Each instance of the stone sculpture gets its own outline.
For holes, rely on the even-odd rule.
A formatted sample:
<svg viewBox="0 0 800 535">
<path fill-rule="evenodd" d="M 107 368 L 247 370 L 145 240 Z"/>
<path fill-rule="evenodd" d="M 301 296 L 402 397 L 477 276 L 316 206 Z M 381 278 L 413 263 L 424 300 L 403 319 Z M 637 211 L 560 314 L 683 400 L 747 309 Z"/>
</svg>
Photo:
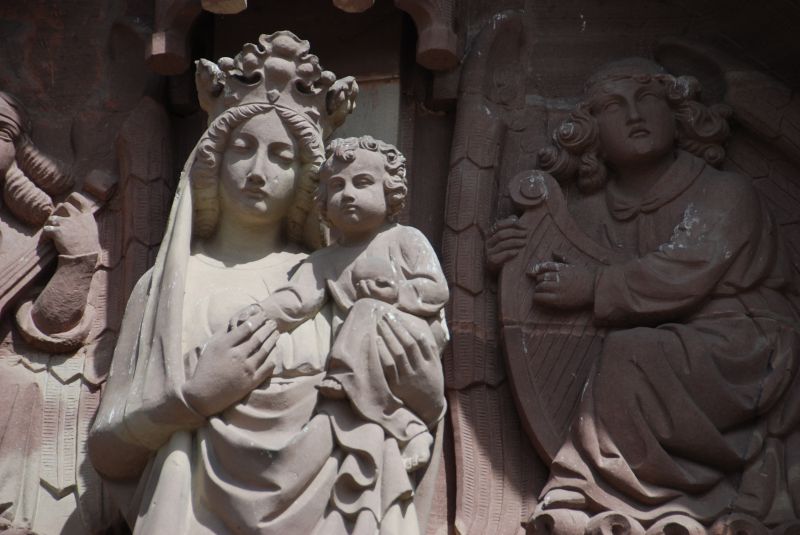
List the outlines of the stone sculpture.
<svg viewBox="0 0 800 535">
<path fill-rule="evenodd" d="M 154 266 L 138 283 L 128 304 L 106 391 L 90 438 L 90 453 L 97 470 L 112 483 L 134 533 L 388 533 L 423 533 L 438 449 L 426 469 L 409 475 L 396 443 L 385 436 L 383 428 L 364 420 L 347 400 L 319 399 L 317 387 L 322 385 L 333 335 L 342 323 L 335 310 L 324 306 L 290 332 L 278 333 L 272 321 L 238 320 L 283 286 L 306 257 L 302 247 L 318 247 L 324 240 L 313 205 L 317 170 L 324 160 L 323 142 L 353 108 L 357 87 L 352 78 L 336 79 L 332 72 L 322 70 L 306 43 L 289 32 L 277 32 L 248 45 L 234 58 L 198 62 L 197 82 L 200 102 L 209 115 L 209 126 L 184 167 L 166 234 Z M 401 317 L 380 334 L 392 360 L 405 359 L 411 372 L 439 359 L 438 348 L 422 339 Z M 435 402 L 443 398 L 442 384 L 430 395 Z"/>
<path fill-rule="evenodd" d="M 450 286 L 451 300 L 447 313 L 452 339 L 444 355 L 449 418 L 453 428 L 453 477 L 458 490 L 453 501 L 454 523 L 459 533 L 474 535 L 492 534 L 517 535 L 536 507 L 536 500 L 546 472 L 521 424 L 523 413 L 514 406 L 507 365 L 502 351 L 495 277 L 489 268 L 485 251 L 490 229 L 500 215 L 509 215 L 503 204 L 503 191 L 507 190 L 507 181 L 519 170 L 534 167 L 532 140 L 540 128 L 526 101 L 528 92 L 518 66 L 529 60 L 523 45 L 526 37 L 536 38 L 527 28 L 523 14 L 518 12 L 501 12 L 493 15 L 470 44 L 462 69 L 450 159 L 442 248 L 443 267 Z"/>
<path fill-rule="evenodd" d="M 404 357 L 395 363 L 391 355 L 404 352 L 390 350 L 387 344 L 397 339 L 395 333 L 400 316 L 420 341 L 432 347 L 431 354 L 440 354 L 448 338 L 443 309 L 449 294 L 445 278 L 431 245 L 417 229 L 395 223 L 407 193 L 405 159 L 395 147 L 367 136 L 360 138 L 336 139 L 330 145 L 331 156 L 321 168 L 318 199 L 321 213 L 337 237 L 336 243 L 313 253 L 293 274 L 289 286 L 282 288 L 237 319 L 236 323 L 255 321 L 259 325 L 271 320 L 282 333 L 312 318 L 330 297 L 335 304 L 338 315 L 344 318 L 329 357 L 327 375 L 318 388 L 323 394 L 334 399 L 346 397 L 360 416 L 382 427 L 388 438 L 396 444 L 408 472 L 416 470 L 429 462 L 433 437 L 428 431 L 444 417 L 443 383 L 442 370 L 437 358 L 427 363 L 423 370 L 415 370 Z"/>
<path fill-rule="evenodd" d="M 522 172 L 510 185 L 512 199 L 525 215 L 500 221 L 487 247 L 491 261 L 503 266 L 500 297 L 504 339 L 517 400 L 526 415 L 527 430 L 552 471 L 528 528 L 532 533 L 647 533 L 764 532 L 766 528 L 785 528 L 797 519 L 800 490 L 795 480 L 800 403 L 798 383 L 798 307 L 795 274 L 776 223 L 748 176 L 715 169 L 724 159 L 728 108 L 700 104 L 698 82 L 690 77 L 673 77 L 652 61 L 635 58 L 609 63 L 587 81 L 584 99 L 554 133 L 552 145 L 539 151 L 539 171 Z M 520 280 L 531 280 L 520 293 Z"/>
<path fill-rule="evenodd" d="M 0 388 L 3 402 L 0 411 L 0 530 L 44 535 L 96 533 L 108 526 L 115 515 L 100 482 L 84 453 L 89 426 L 100 398 L 100 382 L 93 372 L 92 357 L 98 341 L 93 330 L 95 319 L 93 280 L 101 252 L 94 212 L 97 204 L 79 193 L 68 194 L 74 186 L 72 177 L 33 145 L 26 113 L 14 97 L 0 92 L 0 169 L 4 203 L 0 215 Z M 54 273 L 43 281 L 37 277 L 53 260 L 57 262 Z"/>
</svg>

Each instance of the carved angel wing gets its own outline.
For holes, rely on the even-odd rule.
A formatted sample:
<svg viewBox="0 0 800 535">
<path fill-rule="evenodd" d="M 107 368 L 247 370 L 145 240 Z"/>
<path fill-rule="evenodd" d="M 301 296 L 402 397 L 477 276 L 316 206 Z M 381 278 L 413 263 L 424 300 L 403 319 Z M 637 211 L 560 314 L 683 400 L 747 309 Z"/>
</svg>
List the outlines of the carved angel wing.
<svg viewBox="0 0 800 535">
<path fill-rule="evenodd" d="M 753 178 L 755 186 L 767 201 L 773 215 L 782 228 L 796 270 L 800 274 L 800 211 L 796 208 L 800 202 L 800 96 L 778 80 L 713 48 L 695 43 L 677 39 L 663 41 L 657 51 L 658 60 L 669 69 L 696 76 L 704 87 L 717 88 L 716 94 L 707 95 L 712 99 L 720 99 L 734 110 L 732 135 L 726 147 L 726 158 L 722 167 Z"/>
<path fill-rule="evenodd" d="M 455 526 L 461 535 L 513 535 L 522 532 L 520 525 L 531 513 L 544 478 L 544 471 L 520 425 L 506 379 L 506 370 L 499 344 L 495 282 L 485 267 L 485 237 L 496 219 L 505 215 L 501 196 L 506 184 L 505 178 L 533 165 L 535 136 L 525 125 L 533 123 L 537 132 L 546 131 L 540 117 L 527 121 L 521 56 L 524 34 L 522 20 L 518 13 L 500 13 L 475 38 L 462 69 L 458 106 L 448 182 L 446 224 L 443 239 L 444 268 L 451 285 L 451 300 L 447 314 L 453 339 L 444 357 L 451 420 L 453 425 L 457 489 Z"/>
</svg>

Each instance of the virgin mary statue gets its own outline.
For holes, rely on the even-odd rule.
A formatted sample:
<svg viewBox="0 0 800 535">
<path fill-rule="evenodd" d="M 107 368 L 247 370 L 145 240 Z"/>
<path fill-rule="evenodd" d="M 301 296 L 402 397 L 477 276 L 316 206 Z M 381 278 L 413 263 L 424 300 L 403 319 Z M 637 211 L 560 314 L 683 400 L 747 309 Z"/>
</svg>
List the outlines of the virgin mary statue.
<svg viewBox="0 0 800 535">
<path fill-rule="evenodd" d="M 407 473 L 399 453 L 375 426 L 363 426 L 345 401 L 320 401 L 316 389 L 323 377 L 332 335 L 330 311 L 325 310 L 290 333 L 277 334 L 272 326 L 230 325 L 230 321 L 241 309 L 259 302 L 285 283 L 305 256 L 304 249 L 321 243 L 318 219 L 312 212 L 316 170 L 324 159 L 324 141 L 353 108 L 357 87 L 352 78 L 337 79 L 332 72 L 322 70 L 307 43 L 288 32 L 278 32 L 246 45 L 235 58 L 198 62 L 197 81 L 201 104 L 209 114 L 209 126 L 187 162 L 179 184 L 166 233 L 153 268 L 139 281 L 128 303 L 106 391 L 89 441 L 92 461 L 113 489 L 135 534 L 270 534 L 419 533 L 426 513 L 420 502 L 435 467 L 432 463 L 420 482 Z M 444 395 L 432 388 L 431 396 Z"/>
</svg>

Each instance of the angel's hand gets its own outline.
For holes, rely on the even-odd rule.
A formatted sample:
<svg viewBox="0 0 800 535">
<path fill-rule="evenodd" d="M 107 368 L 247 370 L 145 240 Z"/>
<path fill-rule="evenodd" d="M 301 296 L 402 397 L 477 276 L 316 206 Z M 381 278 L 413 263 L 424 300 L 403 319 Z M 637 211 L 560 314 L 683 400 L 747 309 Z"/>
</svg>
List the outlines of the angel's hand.
<svg viewBox="0 0 800 535">
<path fill-rule="evenodd" d="M 70 256 L 78 256 L 101 252 L 100 247 L 97 224 L 91 210 L 91 205 L 86 198 L 77 194 L 73 194 L 65 202 L 56 207 L 53 213 L 47 220 L 43 229 L 43 235 L 52 240 L 59 254 Z"/>
<path fill-rule="evenodd" d="M 555 255 L 559 260 L 535 264 L 527 274 L 535 280 L 533 300 L 538 304 L 563 309 L 575 309 L 584 308 L 592 305 L 594 301 L 594 288 L 596 273 L 588 267 L 567 263 L 565 258 Z"/>
<path fill-rule="evenodd" d="M 488 268 L 493 271 L 497 271 L 507 262 L 512 259 L 518 254 L 519 250 L 527 244 L 528 238 L 528 229 L 524 227 L 516 216 L 497 221 L 492 227 L 489 233 L 490 235 L 486 244 Z"/>
</svg>

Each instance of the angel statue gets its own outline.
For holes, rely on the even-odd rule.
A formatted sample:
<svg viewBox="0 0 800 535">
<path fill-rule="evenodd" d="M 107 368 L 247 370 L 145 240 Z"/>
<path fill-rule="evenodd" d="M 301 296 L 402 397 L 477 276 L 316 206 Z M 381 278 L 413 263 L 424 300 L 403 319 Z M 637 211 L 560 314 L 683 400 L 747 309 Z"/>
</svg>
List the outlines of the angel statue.
<svg viewBox="0 0 800 535">
<path fill-rule="evenodd" d="M 324 239 L 314 201 L 320 167 L 325 161 L 324 142 L 353 108 L 358 87 L 352 77 L 337 79 L 333 73 L 322 69 L 307 42 L 283 31 L 261 36 L 257 44 L 246 44 L 235 58 L 198 62 L 197 81 L 200 103 L 209 115 L 209 124 L 182 172 L 166 233 L 153 268 L 139 281 L 127 305 L 108 383 L 90 438 L 90 457 L 99 472 L 113 488 L 134 534 L 216 535 L 381 533 L 387 535 L 423 534 L 436 467 L 434 451 L 411 473 L 397 441 L 386 438 L 383 428 L 362 418 L 348 400 L 320 396 L 333 344 L 342 331 L 345 312 L 322 302 L 284 331 L 276 328 L 276 321 L 259 321 L 247 314 L 288 284 L 293 275 L 310 267 L 309 249 L 319 248 Z M 444 390 L 438 349 L 400 315 L 363 343 L 382 341 L 386 360 L 406 362 L 409 381 L 421 391 L 420 404 L 443 407 Z M 377 170 L 369 191 L 372 201 L 384 202 L 383 158 L 370 152 Z M 348 187 L 349 218 L 370 213 L 352 198 Z M 326 279 L 312 276 L 309 285 L 325 294 Z M 432 368 L 439 370 L 438 380 L 426 381 Z"/>
<path fill-rule="evenodd" d="M 102 321 L 98 321 L 97 305 L 103 291 L 95 276 L 102 252 L 95 212 L 98 208 L 96 200 L 75 191 L 75 177 L 33 144 L 31 122 L 21 103 L 13 96 L 0 92 L 0 182 L 4 202 L 0 206 L 0 411 L 0 532 L 39 535 L 104 533 L 119 517 L 85 453 L 88 431 L 98 405 L 103 381 L 99 368 Z"/>
<path fill-rule="evenodd" d="M 724 160 L 730 110 L 724 105 L 706 106 L 699 101 L 700 85 L 693 77 L 673 76 L 649 59 L 628 58 L 605 65 L 587 81 L 583 100 L 555 131 L 552 144 L 539 152 L 538 171 L 523 172 L 510 184 L 512 200 L 526 211 L 521 217 L 502 220 L 487 245 L 491 261 L 504 265 L 501 277 L 501 305 L 506 349 L 512 370 L 522 361 L 550 390 L 540 403 L 553 407 L 548 420 L 532 424 L 538 450 L 550 464 L 550 475 L 527 529 L 534 533 L 665 533 L 677 526 L 685 533 L 724 532 L 760 533 L 796 521 L 800 512 L 800 380 L 798 372 L 800 313 L 795 274 L 778 226 L 750 177 L 719 169 Z M 519 281 L 528 277 L 528 290 L 519 292 Z M 517 397 L 541 395 L 540 391 L 517 392 Z"/>
</svg>

